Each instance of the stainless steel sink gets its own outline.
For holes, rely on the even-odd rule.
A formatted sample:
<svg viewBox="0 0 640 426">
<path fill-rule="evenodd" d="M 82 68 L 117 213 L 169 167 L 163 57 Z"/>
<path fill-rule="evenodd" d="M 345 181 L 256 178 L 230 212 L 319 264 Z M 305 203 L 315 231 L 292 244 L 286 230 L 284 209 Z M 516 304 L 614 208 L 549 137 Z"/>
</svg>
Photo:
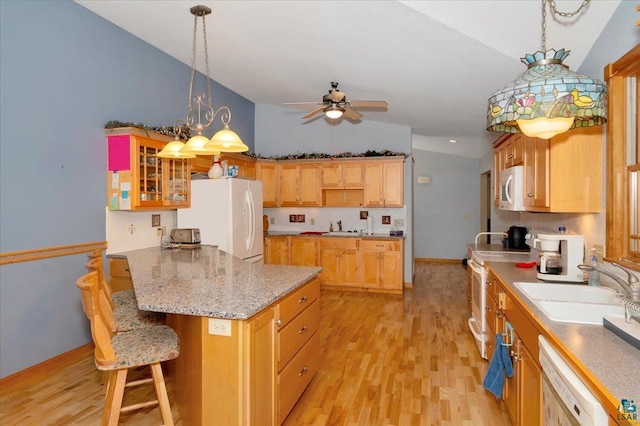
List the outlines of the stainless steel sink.
<svg viewBox="0 0 640 426">
<path fill-rule="evenodd" d="M 336 236 L 341 236 L 360 237 L 362 234 L 362 232 L 358 232 L 340 231 L 333 231 L 325 234 L 323 235 Z"/>
<path fill-rule="evenodd" d="M 515 282 L 514 286 L 523 292 L 525 296 L 551 320 L 561 322 L 603 325 L 603 316 L 624 316 L 624 306 L 614 290 L 606 287 L 594 287 L 577 284 L 540 283 L 536 282 Z"/>
</svg>

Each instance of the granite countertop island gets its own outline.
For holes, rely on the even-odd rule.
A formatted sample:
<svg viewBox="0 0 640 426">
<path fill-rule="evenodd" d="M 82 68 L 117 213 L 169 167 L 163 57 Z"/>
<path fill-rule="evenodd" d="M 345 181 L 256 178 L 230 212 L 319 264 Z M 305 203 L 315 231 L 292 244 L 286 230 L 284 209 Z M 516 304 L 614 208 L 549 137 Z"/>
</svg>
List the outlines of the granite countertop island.
<svg viewBox="0 0 640 426">
<path fill-rule="evenodd" d="M 530 269 L 517 268 L 514 263 L 489 261 L 489 266 L 510 288 L 527 307 L 534 318 L 547 332 L 557 337 L 561 345 L 558 349 L 576 360 L 580 369 L 589 376 L 595 378 L 594 386 L 600 388 L 605 387 L 605 394 L 609 395 L 610 402 L 614 407 L 619 404 L 621 399 L 640 400 L 640 351 L 601 325 L 587 325 L 554 321 L 550 319 L 528 299 L 526 295 L 513 285 L 514 282 L 540 282 L 543 286 L 545 281 L 537 280 L 536 268 Z"/>
<path fill-rule="evenodd" d="M 150 311 L 226 319 L 243 320 L 251 317 L 318 275 L 322 268 L 297 266 L 273 265 L 246 262 L 223 251 L 214 246 L 203 246 L 195 248 L 163 249 L 155 247 L 110 254 L 111 258 L 127 258 L 139 309 Z"/>
</svg>

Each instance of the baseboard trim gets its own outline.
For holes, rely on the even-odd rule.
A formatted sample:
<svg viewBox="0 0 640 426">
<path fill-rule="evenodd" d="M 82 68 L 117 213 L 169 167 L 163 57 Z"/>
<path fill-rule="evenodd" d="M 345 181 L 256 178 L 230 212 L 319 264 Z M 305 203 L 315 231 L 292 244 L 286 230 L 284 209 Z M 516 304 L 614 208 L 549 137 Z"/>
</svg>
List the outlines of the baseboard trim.
<svg viewBox="0 0 640 426">
<path fill-rule="evenodd" d="M 52 369 L 56 369 L 75 362 L 82 358 L 92 354 L 95 347 L 93 341 L 49 359 L 0 379 L 0 384 L 1 394 L 8 390 L 8 388 L 17 385 L 34 377 L 42 373 L 46 373 Z"/>
<path fill-rule="evenodd" d="M 430 258 L 414 258 L 414 262 L 417 263 L 431 263 L 450 264 L 462 264 L 462 259 L 450 259 Z"/>
</svg>

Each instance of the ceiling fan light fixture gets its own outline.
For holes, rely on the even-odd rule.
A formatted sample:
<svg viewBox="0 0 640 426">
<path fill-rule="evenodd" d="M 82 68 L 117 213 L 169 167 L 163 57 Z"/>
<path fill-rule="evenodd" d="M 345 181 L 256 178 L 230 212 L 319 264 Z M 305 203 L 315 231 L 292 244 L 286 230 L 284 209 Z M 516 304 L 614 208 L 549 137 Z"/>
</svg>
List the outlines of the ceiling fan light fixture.
<svg viewBox="0 0 640 426">
<path fill-rule="evenodd" d="M 343 117 L 342 116 L 344 112 L 344 108 L 338 107 L 334 105 L 332 105 L 332 106 L 325 109 L 325 114 L 328 118 L 333 119 L 339 119 L 337 118 Z"/>
<path fill-rule="evenodd" d="M 532 54 L 527 54 L 521 60 L 528 68 L 522 75 L 492 94 L 488 100 L 487 121 L 487 130 L 500 132 L 519 133 L 542 138 L 546 135 L 554 136 L 572 128 L 587 127 L 602 125 L 607 122 L 606 85 L 600 80 L 576 73 L 562 63 L 570 53 L 564 49 L 546 49 L 545 21 L 546 17 L 546 0 L 542 0 L 543 20 L 543 49 Z M 565 16 L 573 16 L 581 11 L 584 6 L 590 0 L 585 0 L 578 10 Z M 555 5 L 552 1 L 552 9 L 556 14 Z"/>
</svg>

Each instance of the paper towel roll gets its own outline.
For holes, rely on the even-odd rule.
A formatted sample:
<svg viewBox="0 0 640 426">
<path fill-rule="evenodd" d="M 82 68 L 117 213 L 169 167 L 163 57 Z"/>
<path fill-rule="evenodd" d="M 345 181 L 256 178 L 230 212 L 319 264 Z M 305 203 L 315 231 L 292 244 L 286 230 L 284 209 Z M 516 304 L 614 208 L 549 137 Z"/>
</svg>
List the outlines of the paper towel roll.
<svg viewBox="0 0 640 426">
<path fill-rule="evenodd" d="M 368 235 L 372 235 L 373 233 L 373 220 L 372 216 L 367 216 L 367 233 Z"/>
</svg>

